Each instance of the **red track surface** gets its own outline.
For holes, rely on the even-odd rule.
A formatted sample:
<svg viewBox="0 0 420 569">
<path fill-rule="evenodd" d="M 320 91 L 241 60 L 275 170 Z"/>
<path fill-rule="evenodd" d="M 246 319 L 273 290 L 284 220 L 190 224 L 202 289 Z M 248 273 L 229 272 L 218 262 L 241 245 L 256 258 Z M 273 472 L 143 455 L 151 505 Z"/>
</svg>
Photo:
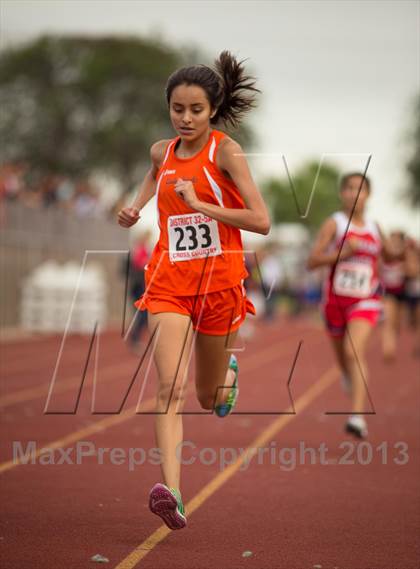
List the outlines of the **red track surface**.
<svg viewBox="0 0 420 569">
<path fill-rule="evenodd" d="M 286 383 L 299 340 L 303 340 L 291 387 L 298 414 L 286 416 L 237 414 L 222 420 L 215 416 L 189 415 L 184 417 L 184 438 L 196 445 L 195 452 L 187 448 L 184 457 L 197 459 L 194 464 L 183 466 L 182 489 L 186 504 L 212 481 L 220 485 L 199 495 L 185 530 L 171 533 L 159 541 L 155 535 L 147 546 L 142 543 L 163 524 L 147 510 L 149 488 L 160 479 L 160 468 L 146 463 L 129 472 L 127 461 L 119 466 L 110 462 L 109 454 L 104 455 L 104 464 L 98 464 L 98 457 L 86 457 L 81 464 L 25 464 L 12 464 L 12 441 L 36 441 L 38 449 L 54 441 L 67 450 L 79 441 L 90 441 L 96 449 L 141 447 L 146 450 L 154 447 L 153 416 L 133 413 L 113 416 L 90 413 L 94 360 L 93 353 L 76 415 L 44 415 L 43 411 L 61 342 L 60 336 L 9 343 L 2 348 L 3 367 L 1 384 L 2 420 L 0 481 L 3 498 L 0 537 L 0 564 L 3 569 L 79 569 L 98 566 L 90 558 L 98 553 L 110 559 L 106 567 L 140 567 L 151 569 L 314 569 L 418 569 L 420 565 L 420 530 L 419 389 L 418 362 L 410 356 L 412 344 L 407 332 L 402 337 L 397 361 L 391 366 L 382 362 L 377 332 L 372 341 L 369 354 L 371 373 L 369 389 L 377 413 L 368 417 L 372 458 L 368 457 L 369 448 L 359 446 L 342 433 L 344 415 L 326 415 L 325 411 L 346 411 L 349 406 L 338 384 L 327 339 L 319 328 L 305 321 L 258 325 L 256 337 L 246 342 L 244 352 L 239 354 L 241 391 L 237 412 L 287 411 L 290 404 Z M 138 363 L 116 333 L 101 334 L 97 376 L 96 407 L 98 411 L 117 409 Z M 68 410 L 74 406 L 90 340 L 72 336 L 65 345 L 51 401 L 51 409 Z M 260 465 L 255 455 L 249 464 L 221 480 L 219 460 L 210 466 L 198 462 L 200 450 L 211 446 L 219 457 L 220 448 L 245 449 L 273 423 L 278 429 L 267 437 L 264 446 L 277 451 L 273 465 L 266 454 Z M 278 453 L 282 448 L 297 449 L 297 460 L 302 445 L 316 449 L 323 443 L 329 448 L 325 455 L 331 464 L 310 463 L 309 452 L 294 466 L 291 451 L 284 451 L 281 464 Z M 155 386 L 154 369 L 146 385 L 141 409 L 150 410 Z M 141 371 L 123 410 L 136 405 L 143 376 Z M 137 563 L 124 561 L 141 543 L 151 550 Z M 393 446 L 400 440 L 408 445 L 408 464 L 395 464 L 403 455 Z M 184 410 L 200 411 L 192 390 Z M 89 430 L 94 424 L 105 421 L 102 432 Z M 242 557 L 244 551 L 251 551 L 253 555 Z"/>
</svg>

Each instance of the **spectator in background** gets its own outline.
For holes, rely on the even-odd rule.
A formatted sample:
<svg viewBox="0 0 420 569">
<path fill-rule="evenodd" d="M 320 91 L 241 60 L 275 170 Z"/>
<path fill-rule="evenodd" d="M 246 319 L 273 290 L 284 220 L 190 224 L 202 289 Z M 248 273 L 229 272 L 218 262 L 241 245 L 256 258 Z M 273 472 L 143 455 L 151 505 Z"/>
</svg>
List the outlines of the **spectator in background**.
<svg viewBox="0 0 420 569">
<path fill-rule="evenodd" d="M 408 238 L 405 253 L 405 258 L 406 262 L 405 267 L 406 271 L 405 290 L 405 295 L 408 306 L 410 321 L 414 334 L 414 341 L 413 356 L 420 357 L 420 244 L 413 239 Z"/>
<path fill-rule="evenodd" d="M 395 231 L 390 234 L 390 245 L 397 255 L 399 253 L 403 256 L 397 260 L 384 262 L 381 267 L 381 278 L 385 293 L 384 302 L 384 321 L 382 327 L 382 338 L 383 356 L 386 361 L 393 361 L 397 354 L 397 344 L 404 308 L 408 308 L 409 321 L 414 333 L 418 336 L 419 320 L 420 276 L 419 271 L 419 250 L 414 240 L 410 239 L 403 231 Z M 415 345 L 414 354 L 418 354 L 419 346 Z M 417 337 L 414 342 L 419 342 Z"/>
<path fill-rule="evenodd" d="M 41 174 L 31 169 L 26 163 L 5 163 L 0 166 L 0 220 L 5 221 L 5 203 L 20 202 L 26 207 L 39 209 L 44 208 L 58 208 L 72 212 L 74 212 L 78 218 L 106 216 L 105 208 L 100 198 L 100 192 L 87 179 L 81 179 L 76 183 L 70 178 L 65 175 L 57 173 L 49 173 Z"/>
<path fill-rule="evenodd" d="M 278 253 L 278 245 L 272 241 L 263 249 L 260 255 L 260 268 L 265 298 L 265 313 L 264 315 L 266 320 L 272 320 L 275 316 L 276 307 L 284 277 L 283 271 L 280 264 Z"/>
<path fill-rule="evenodd" d="M 129 257 L 129 289 L 131 298 L 134 302 L 143 295 L 145 291 L 145 276 L 144 271 L 151 254 L 149 243 L 151 235 L 151 231 L 144 231 L 136 240 L 134 246 Z M 132 347 L 134 348 L 141 337 L 142 331 L 147 325 L 147 311 L 143 311 L 137 310 L 135 316 L 130 333 L 129 340 Z"/>
<path fill-rule="evenodd" d="M 71 210 L 72 206 L 72 202 L 75 191 L 75 186 L 73 182 L 68 178 L 63 176 L 58 178 L 57 183 L 57 189 L 56 189 L 58 205 L 59 205 L 61 209 L 67 210 Z"/>
<path fill-rule="evenodd" d="M 45 207 L 55 206 L 57 203 L 57 197 L 58 177 L 51 174 L 46 177 L 43 182 L 41 188 L 42 194 L 41 192 L 42 205 Z"/>
<path fill-rule="evenodd" d="M 77 217 L 94 217 L 101 213 L 102 209 L 100 206 L 97 190 L 92 187 L 87 181 L 80 181 L 76 186 L 73 198 L 73 208 Z"/>
<path fill-rule="evenodd" d="M 384 290 L 384 320 L 382 326 L 382 345 L 384 360 L 391 361 L 395 358 L 397 349 L 397 340 L 399 332 L 404 304 L 406 300 L 405 294 L 406 262 L 404 259 L 385 261 L 381 263 L 381 279 Z M 395 231 L 390 234 L 390 244 L 396 252 L 404 251 L 406 243 L 406 237 L 403 231 Z"/>
<path fill-rule="evenodd" d="M 24 188 L 23 175 L 24 177 L 25 167 L 21 164 L 3 164 L 0 169 L 0 194 L 2 199 L 13 201 L 17 200 Z"/>
<path fill-rule="evenodd" d="M 322 285 L 323 279 L 322 270 L 316 271 L 305 271 L 301 276 L 301 281 L 303 285 L 302 296 L 302 303 L 304 308 L 310 311 L 317 309 L 322 297 Z"/>
<path fill-rule="evenodd" d="M 255 252 L 252 252 L 245 256 L 245 264 L 247 271 L 249 275 L 244 281 L 244 286 L 247 292 L 260 291 L 261 288 L 259 271 L 258 268 L 257 256 Z"/>
</svg>

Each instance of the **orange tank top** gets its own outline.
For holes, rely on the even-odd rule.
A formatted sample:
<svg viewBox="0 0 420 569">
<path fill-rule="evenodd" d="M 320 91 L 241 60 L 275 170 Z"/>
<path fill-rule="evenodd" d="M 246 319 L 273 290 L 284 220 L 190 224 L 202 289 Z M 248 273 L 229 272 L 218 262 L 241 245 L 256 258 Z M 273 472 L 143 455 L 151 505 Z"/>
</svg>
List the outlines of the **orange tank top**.
<svg viewBox="0 0 420 569">
<path fill-rule="evenodd" d="M 217 167 L 215 159 L 219 143 L 226 136 L 222 131 L 212 130 L 205 146 L 194 156 L 186 158 L 178 158 L 175 153 L 180 137 L 173 138 L 167 145 L 164 160 L 157 174 L 157 203 L 160 237 L 152 252 L 151 258 L 145 270 L 145 274 L 148 294 L 165 294 L 188 296 L 221 290 L 235 286 L 249 275 L 245 267 L 243 248 L 240 230 L 232 226 L 217 221 L 190 208 L 175 191 L 174 187 L 178 178 L 191 181 L 200 200 L 227 208 L 244 209 L 245 205 L 236 185 L 225 177 Z"/>
</svg>

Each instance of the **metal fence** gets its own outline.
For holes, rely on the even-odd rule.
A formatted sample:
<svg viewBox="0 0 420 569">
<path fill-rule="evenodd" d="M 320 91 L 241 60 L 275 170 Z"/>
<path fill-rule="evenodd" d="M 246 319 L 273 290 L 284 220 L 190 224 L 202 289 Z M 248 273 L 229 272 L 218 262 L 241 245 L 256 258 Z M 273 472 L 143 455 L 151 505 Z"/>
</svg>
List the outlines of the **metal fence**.
<svg viewBox="0 0 420 569">
<path fill-rule="evenodd" d="M 89 217 L 79 218 L 71 211 L 60 210 L 53 207 L 38 209 L 28 207 L 18 202 L 6 202 L 0 204 L 0 268 L 1 272 L 0 319 L 2 327 L 18 327 L 20 320 L 20 307 L 23 282 L 32 270 L 47 260 L 53 260 L 59 263 L 64 263 L 71 260 L 81 264 L 87 250 L 99 252 L 91 254 L 87 257 L 100 264 L 106 276 L 108 291 L 107 305 L 108 313 L 108 324 L 115 325 L 121 322 L 124 305 L 125 282 L 123 270 L 125 254 L 118 254 L 114 251 L 128 251 L 129 247 L 128 231 L 118 226 L 116 220 Z"/>
</svg>

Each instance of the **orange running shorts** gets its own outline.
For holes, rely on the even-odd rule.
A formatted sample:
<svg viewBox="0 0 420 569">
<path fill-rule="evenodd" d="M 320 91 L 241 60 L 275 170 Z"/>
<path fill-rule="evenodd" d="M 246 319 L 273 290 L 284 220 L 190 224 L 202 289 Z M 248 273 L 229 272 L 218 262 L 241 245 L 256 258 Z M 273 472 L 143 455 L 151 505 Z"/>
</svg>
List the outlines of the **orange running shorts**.
<svg viewBox="0 0 420 569">
<path fill-rule="evenodd" d="M 153 314 L 164 312 L 172 312 L 189 315 L 192 319 L 193 329 L 201 333 L 211 335 L 226 335 L 237 330 L 244 321 L 247 313 L 256 314 L 255 307 L 247 297 L 244 285 L 240 283 L 234 287 L 201 295 L 186 296 L 158 295 L 149 295 L 147 292 L 135 302 L 134 306 L 140 310 L 147 310 Z"/>
</svg>

